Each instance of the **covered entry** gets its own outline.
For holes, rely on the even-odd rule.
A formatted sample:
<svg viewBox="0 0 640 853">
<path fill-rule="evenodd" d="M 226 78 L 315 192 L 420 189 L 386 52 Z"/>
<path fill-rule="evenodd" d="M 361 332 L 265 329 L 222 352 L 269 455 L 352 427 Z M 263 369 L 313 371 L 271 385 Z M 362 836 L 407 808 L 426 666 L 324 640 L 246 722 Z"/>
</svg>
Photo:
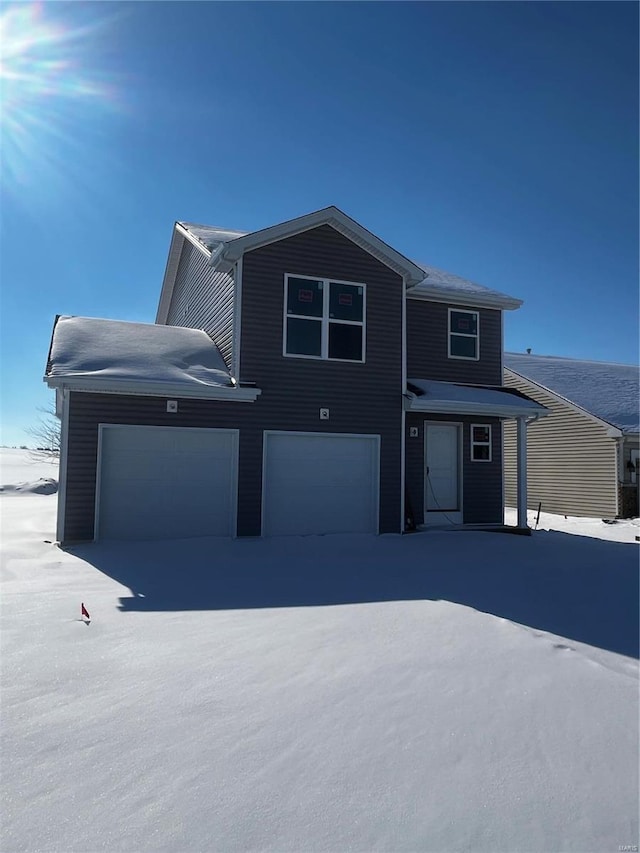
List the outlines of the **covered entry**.
<svg viewBox="0 0 640 853">
<path fill-rule="evenodd" d="M 101 424 L 99 428 L 95 539 L 146 540 L 234 535 L 237 497 L 237 430 Z"/>
<path fill-rule="evenodd" d="M 526 435 L 528 423 L 548 414 L 548 410 L 522 393 L 499 386 L 475 386 L 432 380 L 411 378 L 407 384 L 408 391 L 404 403 L 410 425 L 408 437 L 406 477 L 414 489 L 418 482 L 422 494 L 414 503 L 423 502 L 425 524 L 503 524 L 502 421 L 516 418 L 518 426 L 518 528 L 528 530 L 526 512 Z M 424 453 L 417 453 L 412 441 L 420 435 L 420 427 L 416 423 L 424 424 Z M 423 414 L 428 420 L 418 421 L 417 414 Z M 418 511 L 418 524 L 424 515 Z"/>
<path fill-rule="evenodd" d="M 331 533 L 376 533 L 378 529 L 379 483 L 379 436 L 323 433 L 274 432 L 264 433 L 263 467 L 262 529 L 263 535 L 297 535 Z"/>
</svg>

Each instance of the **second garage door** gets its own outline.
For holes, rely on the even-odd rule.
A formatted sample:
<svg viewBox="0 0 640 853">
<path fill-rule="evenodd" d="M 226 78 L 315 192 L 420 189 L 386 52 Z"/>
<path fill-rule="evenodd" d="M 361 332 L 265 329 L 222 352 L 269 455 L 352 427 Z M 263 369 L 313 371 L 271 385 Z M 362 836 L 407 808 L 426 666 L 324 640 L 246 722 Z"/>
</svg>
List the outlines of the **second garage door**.
<svg viewBox="0 0 640 853">
<path fill-rule="evenodd" d="M 379 483 L 379 437 L 320 433 L 266 432 L 264 436 L 263 494 L 263 535 L 301 535 L 331 533 L 376 533 L 378 529 Z"/>
<path fill-rule="evenodd" d="M 230 430 L 147 426 L 101 425 L 97 489 L 96 538 L 135 540 L 180 538 L 233 535 L 235 531 L 237 451 L 237 432 Z"/>
</svg>

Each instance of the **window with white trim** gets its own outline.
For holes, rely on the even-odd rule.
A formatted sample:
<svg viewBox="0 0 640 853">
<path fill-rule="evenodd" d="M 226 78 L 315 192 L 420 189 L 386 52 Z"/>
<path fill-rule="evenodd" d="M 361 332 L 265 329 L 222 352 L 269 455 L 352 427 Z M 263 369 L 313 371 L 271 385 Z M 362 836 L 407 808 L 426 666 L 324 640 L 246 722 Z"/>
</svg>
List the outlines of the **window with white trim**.
<svg viewBox="0 0 640 853">
<path fill-rule="evenodd" d="M 449 308 L 448 357 L 453 358 L 479 360 L 479 312 Z"/>
<path fill-rule="evenodd" d="M 471 432 L 471 439 L 470 443 L 471 451 L 471 460 L 475 461 L 492 462 L 492 454 L 491 435 L 492 429 L 491 425 L 484 425 L 472 424 L 470 428 Z"/>
<path fill-rule="evenodd" d="M 286 274 L 285 279 L 283 355 L 288 356 L 329 360 L 365 362 L 366 288 L 364 284 Z"/>
</svg>

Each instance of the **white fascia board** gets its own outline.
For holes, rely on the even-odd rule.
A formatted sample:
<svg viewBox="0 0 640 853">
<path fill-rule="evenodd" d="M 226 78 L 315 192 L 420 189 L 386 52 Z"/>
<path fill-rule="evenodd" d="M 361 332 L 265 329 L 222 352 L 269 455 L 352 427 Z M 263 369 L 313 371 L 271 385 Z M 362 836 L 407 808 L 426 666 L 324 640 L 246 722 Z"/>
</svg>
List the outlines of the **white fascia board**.
<svg viewBox="0 0 640 853">
<path fill-rule="evenodd" d="M 410 411 L 426 412 L 443 414 L 472 415 L 480 415 L 490 417 L 512 418 L 537 416 L 542 417 L 550 414 L 549 410 L 536 404 L 530 407 L 502 405 L 491 405 L 484 403 L 477 403 L 458 401 L 428 401 L 416 396 L 411 396 L 407 401 L 405 397 L 405 407 Z"/>
<path fill-rule="evenodd" d="M 44 380 L 50 388 L 59 388 L 63 390 L 100 393 L 183 398 L 190 398 L 239 402 L 254 402 L 261 393 L 261 389 L 219 386 L 193 386 L 174 383 L 147 381 L 134 381 L 126 379 L 85 377 L 45 376 Z"/>
<path fill-rule="evenodd" d="M 420 293 L 409 291 L 407 297 L 414 300 L 434 302 L 471 307 L 473 308 L 480 307 L 502 310 L 515 310 L 521 307 L 523 301 L 513 297 L 504 296 L 504 298 L 496 296 L 479 294 L 470 294 L 466 295 L 456 291 L 445 292 L 442 288 L 425 289 L 424 284 Z"/>
<path fill-rule="evenodd" d="M 169 251 L 167 258 L 159 302 L 155 322 L 157 324 L 165 324 L 171 302 L 178 266 L 184 243 L 182 236 L 178 232 L 177 223 L 174 223 Z"/>
<path fill-rule="evenodd" d="M 222 245 L 211 257 L 211 264 L 222 271 L 228 271 L 243 253 L 295 235 L 322 225 L 330 225 L 356 243 L 386 265 L 405 278 L 412 286 L 424 280 L 427 274 L 417 265 L 335 207 L 333 206 L 237 238 Z"/>
<path fill-rule="evenodd" d="M 548 394 L 560 402 L 566 405 L 577 413 L 602 426 L 606 429 L 608 437 L 616 437 L 623 435 L 623 431 L 614 425 L 602 419 L 564 397 L 551 389 L 536 382 L 524 375 L 517 372 L 511 368 L 505 365 L 504 370 L 505 374 L 510 374 L 514 377 L 523 381 Z"/>
</svg>

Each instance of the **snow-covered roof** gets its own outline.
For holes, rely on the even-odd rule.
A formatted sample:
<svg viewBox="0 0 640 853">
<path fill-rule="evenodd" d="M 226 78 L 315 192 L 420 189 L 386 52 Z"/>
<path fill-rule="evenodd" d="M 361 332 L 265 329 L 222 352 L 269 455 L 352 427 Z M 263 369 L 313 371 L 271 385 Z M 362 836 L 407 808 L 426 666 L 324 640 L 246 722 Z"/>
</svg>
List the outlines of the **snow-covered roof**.
<svg viewBox="0 0 640 853">
<path fill-rule="evenodd" d="M 239 399 L 245 390 L 237 388 L 217 347 L 204 331 L 180 327 L 61 315 L 55 324 L 45 380 L 52 387 L 69 387 L 86 390 L 90 389 L 115 391 L 132 389 L 132 393 L 159 394 L 173 393 L 183 396 L 216 397 L 220 392 Z"/>
<path fill-rule="evenodd" d="M 214 227 L 202 226 L 181 222 L 177 225 L 206 246 L 212 254 L 212 262 L 218 270 L 229 272 L 245 251 L 249 251 L 323 225 L 329 225 L 404 277 L 410 287 L 424 278 L 424 272 L 419 266 L 369 231 L 334 205 L 255 231 L 246 233 Z"/>
<path fill-rule="evenodd" d="M 415 262 L 417 267 L 425 272 L 426 278 L 409 289 L 409 295 L 415 298 L 437 299 L 458 304 L 469 304 L 511 310 L 520 307 L 522 301 L 496 290 L 491 289 L 464 278 L 429 265 Z M 180 222 L 178 224 L 187 231 L 212 253 L 222 245 L 243 237 L 251 236 L 251 232 L 244 232 L 219 227 Z"/>
<path fill-rule="evenodd" d="M 427 276 L 424 280 L 409 290 L 409 296 L 429 299 L 446 297 L 447 301 L 511 310 L 521 306 L 522 301 L 496 290 L 491 289 L 464 278 L 420 262 L 419 266 L 426 272 Z"/>
<path fill-rule="evenodd" d="M 408 383 L 412 398 L 409 405 L 409 410 L 444 413 L 467 414 L 513 418 L 520 416 L 549 414 L 547 409 L 514 389 L 475 386 L 422 379 L 410 378 Z"/>
<path fill-rule="evenodd" d="M 228 229 L 215 226 L 211 226 L 182 222 L 177 223 L 186 230 L 201 243 L 206 248 L 210 251 L 214 251 L 219 246 L 223 243 L 245 236 L 246 232 Z"/>
<path fill-rule="evenodd" d="M 640 432 L 640 371 L 639 366 L 550 356 L 504 353 L 504 366 L 515 373 L 563 398 L 626 433 L 634 434 Z"/>
</svg>

